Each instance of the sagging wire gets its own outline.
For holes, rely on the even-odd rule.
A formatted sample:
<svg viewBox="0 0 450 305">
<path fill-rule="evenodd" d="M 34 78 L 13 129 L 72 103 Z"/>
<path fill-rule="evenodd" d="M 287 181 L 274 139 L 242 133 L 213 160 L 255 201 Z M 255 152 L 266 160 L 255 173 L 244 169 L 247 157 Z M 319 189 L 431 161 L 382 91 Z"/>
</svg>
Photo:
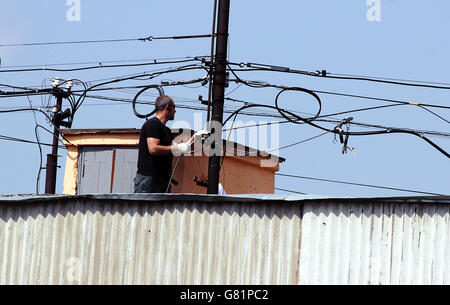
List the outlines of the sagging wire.
<svg viewBox="0 0 450 305">
<path fill-rule="evenodd" d="M 295 178 L 302 179 L 312 180 L 316 181 L 327 182 L 343 184 L 350 185 L 365 187 L 375 188 L 382 189 L 398 191 L 420 194 L 438 196 L 446 196 L 446 195 L 428 192 L 424 192 L 420 191 L 389 187 L 383 186 L 364 184 L 351 182 L 334 180 L 319 178 L 302 176 L 296 175 L 279 173 L 275 173 L 276 176 Z"/>
<path fill-rule="evenodd" d="M 347 141 L 349 136 L 359 136 L 376 135 L 385 134 L 402 133 L 414 135 L 424 140 L 448 158 L 450 158 L 450 154 L 444 150 L 439 146 L 427 138 L 422 134 L 417 133 L 413 131 L 401 129 L 387 129 L 382 131 L 360 132 L 353 132 L 347 131 L 342 133 L 347 137 Z M 285 110 L 279 108 L 278 101 L 280 94 L 285 90 L 281 90 L 276 97 L 275 102 L 275 106 L 277 110 L 285 119 L 290 121 L 295 124 L 298 124 L 299 121 L 302 121 L 314 127 L 327 131 L 335 133 L 337 132 L 334 130 L 325 128 L 314 123 L 313 124 L 313 120 L 307 118 L 303 118 L 299 116 Z M 289 113 L 289 115 L 293 115 L 294 119 L 291 118 L 286 115 L 285 112 Z"/>
<path fill-rule="evenodd" d="M 164 90 L 158 85 L 150 85 L 148 86 L 147 86 L 138 92 L 135 96 L 132 102 L 132 108 L 135 115 L 136 116 L 139 118 L 144 118 L 147 120 L 149 116 L 152 116 L 156 111 L 156 109 L 149 113 L 144 115 L 141 114 L 136 111 L 136 103 L 139 96 L 146 91 L 150 89 L 156 89 L 158 92 L 160 97 L 164 95 Z"/>
<path fill-rule="evenodd" d="M 145 118 L 147 121 L 147 118 L 153 115 L 156 111 L 156 109 L 149 113 L 144 115 L 141 114 L 136 111 L 136 105 L 138 97 L 145 92 L 150 89 L 155 89 L 159 92 L 159 96 L 163 96 L 164 94 L 163 86 L 174 86 L 190 84 L 201 82 L 205 82 L 207 80 L 207 76 L 206 77 L 185 81 L 175 81 L 169 82 L 165 81 L 161 82 L 161 85 L 157 85 L 155 84 L 146 86 L 136 94 L 132 102 L 132 106 L 134 114 L 139 118 Z"/>
<path fill-rule="evenodd" d="M 147 77 L 148 81 L 159 76 L 167 73 L 178 72 L 193 70 L 203 69 L 209 72 L 207 68 L 201 65 L 191 64 L 192 65 L 187 65 L 159 72 L 149 74 L 145 74 L 137 76 L 133 76 L 115 79 L 110 81 L 104 82 L 91 86 L 83 91 L 83 92 L 78 98 L 75 104 L 74 110 L 72 114 L 74 115 L 76 111 L 80 108 L 84 101 L 88 92 L 96 88 L 109 84 L 131 80 L 135 79 L 139 77 Z M 188 84 L 193 83 L 198 81 L 196 79 L 191 81 L 182 82 L 166 83 L 160 85 L 163 86 L 175 86 L 181 84 Z M 141 90 L 141 94 L 146 91 L 145 90 Z M 203 82 L 204 78 L 201 79 Z M 149 86 L 154 86 L 153 84 Z"/>
<path fill-rule="evenodd" d="M 313 122 L 320 116 L 321 104 L 320 99 L 316 93 L 316 91 L 295 87 L 291 87 L 275 85 L 263 82 L 242 80 L 229 66 L 238 83 L 242 83 L 250 87 L 259 88 L 271 87 L 280 89 L 280 90 L 275 99 L 275 106 L 259 105 L 259 107 L 268 107 L 276 109 L 281 116 L 288 121 L 295 124 L 305 123 L 325 131 L 336 133 L 335 129 L 329 129 L 316 124 Z M 319 103 L 319 110 L 314 117 L 305 118 L 279 107 L 279 98 L 282 93 L 289 90 L 301 91 L 313 96 Z M 450 158 L 450 154 L 444 150 L 439 146 L 427 138 L 422 134 L 413 131 L 402 129 L 387 129 L 382 131 L 360 132 L 352 132 L 348 131 L 342 133 L 346 136 L 361 136 L 385 134 L 402 133 L 414 135 L 424 140 L 448 158 Z M 249 107 L 258 107 L 258 104 L 246 105 L 237 110 L 238 112 Z"/>
<path fill-rule="evenodd" d="M 363 128 L 392 129 L 402 129 L 409 130 L 426 135 L 436 137 L 450 138 L 450 133 L 445 133 L 437 131 L 421 130 L 416 130 L 404 128 L 385 126 L 363 123 L 352 121 L 352 125 L 354 125 Z M 132 103 L 132 99 L 111 97 L 110 96 L 96 95 L 86 95 L 87 98 L 90 98 L 103 100 L 107 100 L 124 103 Z M 262 116 L 272 118 L 283 118 L 281 115 L 269 113 L 252 113 L 243 111 L 239 111 L 239 115 Z M 342 120 L 334 119 L 322 119 L 322 117 L 328 117 L 332 114 L 320 115 L 316 121 L 332 124 L 339 124 Z M 250 127 L 266 125 L 273 123 L 283 124 L 290 123 L 290 121 L 284 120 L 265 123 L 260 123 L 255 125 L 234 127 L 232 130 Z M 183 104 L 177 104 L 178 109 L 179 108 L 200 111 L 206 111 L 205 107 L 181 105 Z M 155 104 L 137 100 L 136 104 L 148 105 L 149 104 Z M 232 114 L 235 110 L 224 110 L 224 113 Z M 106 88 L 109 89 L 119 90 L 125 88 L 132 88 L 130 87 L 122 87 L 118 88 Z M 245 104 L 256 105 L 253 103 L 237 100 L 236 100 Z M 140 89 L 146 86 L 135 86 L 131 87 Z M 223 131 L 228 131 L 231 129 L 223 129 Z M 189 101 L 196 101 L 198 100 L 189 99 Z M 78 96 L 81 94 L 75 93 L 73 94 Z M 290 110 L 291 112 L 296 113 L 298 112 Z M 305 124 L 301 122 L 298 124 Z M 146 95 L 144 92 L 142 95 Z M 96 91 L 95 89 L 91 91 Z M 312 114 L 306 113 L 308 115 Z"/>
<path fill-rule="evenodd" d="M 36 180 L 36 194 L 39 194 L 39 189 L 40 175 L 43 168 L 42 165 L 43 159 L 42 148 L 40 142 L 39 135 L 37 130 L 39 125 L 37 121 L 36 115 L 34 111 L 32 111 L 34 118 L 35 124 L 34 133 L 35 131 L 35 136 L 39 151 L 40 157 L 39 169 L 38 172 Z M 33 109 L 32 103 L 28 95 L 27 98 L 27 99 L 30 105 L 30 109 Z"/>
<path fill-rule="evenodd" d="M 281 150 L 299 145 L 310 141 L 323 136 L 329 133 L 330 132 L 325 132 L 314 136 L 297 142 L 271 150 L 263 151 L 262 154 L 265 154 L 272 155 L 273 152 L 277 153 Z M 240 150 L 235 150 L 235 151 L 238 155 L 239 156 L 243 157 L 246 156 L 256 156 L 249 152 Z"/>
<path fill-rule="evenodd" d="M 279 86 L 261 82 L 253 81 L 244 81 L 236 75 L 235 71 L 256 71 L 263 70 L 281 72 L 285 72 L 294 71 L 297 73 L 312 76 L 320 76 L 321 73 L 327 73 L 325 72 L 312 72 L 293 70 L 287 67 L 282 67 L 259 64 L 263 66 L 271 67 L 271 69 L 263 68 L 247 70 L 238 70 L 232 69 L 230 65 L 237 65 L 244 66 L 249 64 L 243 63 L 238 64 L 236 63 L 228 63 L 228 68 L 233 74 L 237 79 L 238 82 L 243 83 L 250 86 L 263 87 L 273 87 L 282 88 L 282 86 Z M 408 105 L 412 105 L 437 108 L 450 109 L 450 106 L 442 105 L 437 105 L 420 103 L 389 99 L 349 94 L 334 92 L 315 90 L 310 90 L 320 94 L 327 94 L 348 97 L 365 99 L 381 101 L 395 103 L 399 103 Z M 436 86 L 440 89 L 450 89 L 450 87 L 444 87 Z M 255 65 L 256 64 L 248 63 L 251 65 Z"/>
<path fill-rule="evenodd" d="M 87 97 L 91 98 L 121 102 L 128 103 L 132 103 L 131 99 L 109 97 L 105 96 L 87 95 Z M 402 129 L 397 127 L 389 127 L 377 125 L 361 123 L 352 121 L 352 125 L 354 125 L 366 128 L 389 129 Z M 435 131 L 421 130 L 410 130 L 419 133 L 431 136 L 438 136 L 447 138 L 450 137 L 450 134 Z M 233 129 L 237 129 L 264 125 L 268 124 L 275 123 L 281 124 L 290 123 L 290 121 L 284 120 L 274 122 L 262 123 L 254 125 L 246 126 L 233 127 Z M 324 122 L 334 124 L 340 123 L 340 120 L 326 120 L 320 118 L 332 116 L 334 114 L 320 115 L 316 121 Z M 205 111 L 203 107 L 179 105 L 177 106 L 184 109 Z M 258 115 L 267 117 L 276 118 L 281 118 L 281 115 L 276 115 L 267 113 L 265 114 L 258 114 Z M 254 115 L 254 113 L 248 113 L 240 110 L 239 114 L 244 115 Z M 256 104 L 239 100 L 233 100 L 241 102 L 245 104 L 256 105 Z M 149 103 L 137 101 L 136 100 L 136 104 L 147 104 Z M 225 110 L 224 113 L 233 113 L 234 111 Z M 351 111 L 347 111 L 344 113 L 348 113 L 354 111 L 360 111 L 358 110 L 353 110 Z M 136 88 L 141 88 L 146 86 L 136 86 Z M 223 129 L 223 131 L 228 131 L 231 129 Z M 364 108 L 364 110 L 370 110 L 368 109 Z M 294 111 L 290 112 L 298 113 Z M 407 130 L 409 129 L 403 128 Z"/>
<path fill-rule="evenodd" d="M 245 104 L 245 105 L 237 110 L 233 113 L 223 122 L 223 126 L 233 117 L 233 121 L 230 129 L 233 129 L 234 123 L 240 111 L 252 107 L 265 107 L 274 109 L 273 108 L 275 107 L 259 104 Z M 313 92 L 307 89 L 298 87 L 294 87 L 296 88 L 290 88 L 293 90 L 306 93 L 314 97 L 319 106 L 319 108 L 316 114 L 312 117 L 307 120 L 313 120 L 319 116 L 321 111 L 322 106 L 320 98 Z M 221 162 L 219 168 L 219 172 L 223 165 L 224 159 L 224 157 L 226 152 L 224 150 L 224 156 L 222 156 Z M 231 135 L 231 131 L 228 135 L 228 137 L 227 141 L 228 141 Z M 288 89 L 283 89 L 279 94 L 283 92 Z M 234 72 L 233 73 L 237 78 L 239 78 Z"/>
<path fill-rule="evenodd" d="M 44 111 L 40 108 L 36 109 L 37 108 L 21 108 L 17 109 L 5 110 L 0 110 L 0 114 L 3 113 L 8 113 L 23 112 L 28 111 L 39 112 L 43 114 L 52 124 L 58 131 L 61 135 L 64 140 L 71 145 L 75 146 L 79 146 L 77 145 L 72 143 L 66 138 L 61 134 L 61 130 L 54 124 L 52 118 Z M 49 130 L 45 128 L 40 125 L 38 126 L 48 131 Z M 63 143 L 62 140 L 58 139 L 59 141 Z M 53 134 L 53 132 L 49 131 L 49 132 Z"/>
</svg>

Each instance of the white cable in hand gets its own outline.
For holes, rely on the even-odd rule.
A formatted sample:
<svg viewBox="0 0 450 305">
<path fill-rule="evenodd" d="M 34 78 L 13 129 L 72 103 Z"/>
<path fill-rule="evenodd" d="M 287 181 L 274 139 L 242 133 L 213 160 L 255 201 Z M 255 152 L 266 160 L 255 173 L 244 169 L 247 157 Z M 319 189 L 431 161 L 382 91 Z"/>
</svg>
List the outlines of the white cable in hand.
<svg viewBox="0 0 450 305">
<path fill-rule="evenodd" d="M 211 134 L 206 130 L 199 130 L 201 131 L 197 131 L 194 135 L 194 138 L 197 139 L 201 139 L 202 137 Z"/>
</svg>

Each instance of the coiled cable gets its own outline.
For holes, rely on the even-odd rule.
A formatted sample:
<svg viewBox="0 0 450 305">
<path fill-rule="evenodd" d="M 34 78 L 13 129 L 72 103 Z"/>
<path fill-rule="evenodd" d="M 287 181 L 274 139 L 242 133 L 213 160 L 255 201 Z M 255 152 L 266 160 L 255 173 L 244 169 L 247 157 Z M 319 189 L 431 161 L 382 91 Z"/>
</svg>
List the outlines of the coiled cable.
<svg viewBox="0 0 450 305">
<path fill-rule="evenodd" d="M 162 87 L 158 85 L 150 85 L 145 87 L 137 93 L 132 102 L 132 108 L 135 115 L 139 118 L 143 118 L 147 119 L 148 117 L 153 115 L 156 111 L 156 109 L 149 113 L 144 115 L 137 112 L 136 109 L 136 103 L 139 96 L 146 91 L 150 89 L 156 89 L 158 92 L 160 96 L 161 96 L 165 95 Z"/>
</svg>

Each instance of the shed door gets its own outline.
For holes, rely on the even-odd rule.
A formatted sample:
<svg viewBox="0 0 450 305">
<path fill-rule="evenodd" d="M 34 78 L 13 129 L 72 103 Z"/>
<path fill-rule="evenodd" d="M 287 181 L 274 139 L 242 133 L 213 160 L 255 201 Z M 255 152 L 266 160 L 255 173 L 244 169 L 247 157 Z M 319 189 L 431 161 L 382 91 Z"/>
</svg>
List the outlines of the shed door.
<svg viewBox="0 0 450 305">
<path fill-rule="evenodd" d="M 132 193 L 134 189 L 133 179 L 136 173 L 137 165 L 138 147 L 118 147 L 96 146 L 94 147 L 83 147 L 80 149 L 79 162 L 79 169 L 77 194 L 98 193 Z"/>
<path fill-rule="evenodd" d="M 133 180 L 136 174 L 137 169 L 138 151 L 138 147 L 125 147 L 123 148 L 116 148 L 115 155 L 113 154 L 115 161 L 114 174 L 112 184 L 112 193 L 134 193 L 134 184 Z"/>
</svg>

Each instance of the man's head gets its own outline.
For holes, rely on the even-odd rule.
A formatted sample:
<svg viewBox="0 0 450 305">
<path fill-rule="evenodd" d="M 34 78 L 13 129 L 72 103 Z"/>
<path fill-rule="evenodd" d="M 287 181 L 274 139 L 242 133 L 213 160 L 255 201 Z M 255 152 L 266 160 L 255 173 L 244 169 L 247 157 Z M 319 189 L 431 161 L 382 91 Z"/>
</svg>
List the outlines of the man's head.
<svg viewBox="0 0 450 305">
<path fill-rule="evenodd" d="M 174 102 L 172 98 L 168 96 L 159 96 L 156 100 L 155 105 L 156 113 L 158 116 L 162 116 L 168 120 L 174 120 L 175 112 L 176 112 Z"/>
</svg>

